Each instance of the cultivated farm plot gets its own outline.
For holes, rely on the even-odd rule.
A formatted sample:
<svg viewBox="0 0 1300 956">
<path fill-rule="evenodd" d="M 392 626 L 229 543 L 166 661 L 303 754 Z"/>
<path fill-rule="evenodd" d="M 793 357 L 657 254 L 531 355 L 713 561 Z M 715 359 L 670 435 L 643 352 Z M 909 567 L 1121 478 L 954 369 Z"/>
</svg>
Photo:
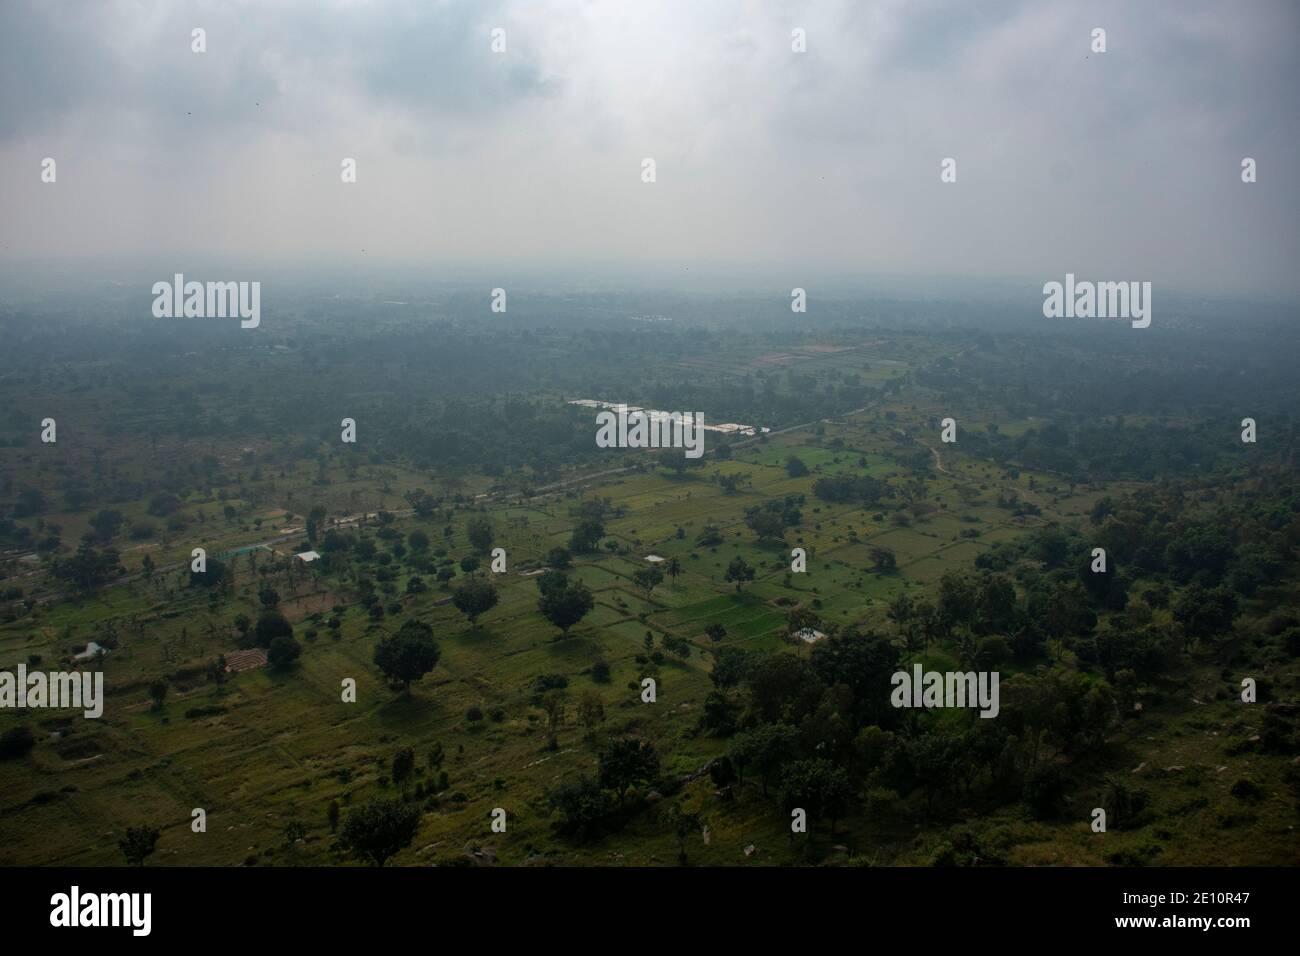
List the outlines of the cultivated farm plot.
<svg viewBox="0 0 1300 956">
<path fill-rule="evenodd" d="M 940 551 L 909 564 L 902 572 L 910 579 L 927 584 L 935 583 L 948 571 L 968 569 L 976 557 L 986 546 L 969 541 L 963 541 L 944 548 Z"/>
</svg>

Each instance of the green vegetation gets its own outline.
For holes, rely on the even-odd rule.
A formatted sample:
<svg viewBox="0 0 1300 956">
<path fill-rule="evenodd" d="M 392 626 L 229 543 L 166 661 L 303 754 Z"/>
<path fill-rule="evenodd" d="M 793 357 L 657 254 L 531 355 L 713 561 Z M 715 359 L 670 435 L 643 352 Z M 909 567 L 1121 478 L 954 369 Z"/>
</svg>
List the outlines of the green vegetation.
<svg viewBox="0 0 1300 956">
<path fill-rule="evenodd" d="M 1295 473 L 1294 389 L 1283 349 L 1250 349 L 1253 334 L 1167 333 L 1163 350 L 1136 356 L 1119 331 L 1055 335 L 828 328 L 788 334 L 644 331 L 659 364 L 648 373 L 611 339 L 560 325 L 492 339 L 472 330 L 391 328 L 385 340 L 356 336 L 327 314 L 312 340 L 238 359 L 213 351 L 183 383 L 146 350 L 106 344 L 43 369 L 5 358 L 0 582 L 0 665 L 68 669 L 90 640 L 102 647 L 108 702 L 99 721 L 58 711 L 0 712 L 0 861 L 9 864 L 465 864 L 1281 864 L 1300 858 L 1297 840 L 1300 484 Z M 704 410 L 712 421 L 758 422 L 775 430 L 759 438 L 709 437 L 698 465 L 670 450 L 597 452 L 590 412 L 564 404 L 574 394 Z M 890 676 L 919 663 L 927 670 L 998 670 L 1001 714 L 893 708 Z M 29 425 L 55 395 L 61 399 L 59 444 L 41 446 Z M 1242 407 L 1267 427 L 1268 441 L 1239 442 Z M 344 413 L 361 422 L 357 445 L 339 443 L 334 425 Z M 1088 829 L 1094 806 L 1112 822 L 1104 839 Z M 958 420 L 957 444 L 938 441 L 942 417 Z M 791 572 L 792 548 L 807 551 L 807 573 Z M 790 833 L 794 809 L 808 814 L 808 833 Z M 191 809 L 207 810 L 207 832 L 191 830 Z M 190 570 L 193 547 L 208 552 L 206 571 Z M 491 570 L 492 549 L 506 550 L 508 572 Z M 493 809 L 506 810 L 506 833 L 491 829 Z"/>
</svg>

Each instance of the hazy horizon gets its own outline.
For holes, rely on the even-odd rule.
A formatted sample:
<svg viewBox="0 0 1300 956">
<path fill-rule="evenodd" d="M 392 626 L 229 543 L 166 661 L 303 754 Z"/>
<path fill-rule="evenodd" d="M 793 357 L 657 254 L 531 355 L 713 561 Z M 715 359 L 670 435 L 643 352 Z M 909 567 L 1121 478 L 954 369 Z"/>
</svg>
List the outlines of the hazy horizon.
<svg viewBox="0 0 1300 956">
<path fill-rule="evenodd" d="M 99 261 L 166 275 L 227 262 L 243 276 L 314 260 L 333 273 L 371 275 L 373 262 L 462 278 L 514 271 L 690 283 L 693 272 L 794 287 L 845 276 L 1003 284 L 1033 289 L 1061 276 L 1153 281 L 1158 296 L 1179 293 L 1272 301 L 1296 296 L 1300 193 L 1286 169 L 1298 150 L 1293 44 L 1300 10 L 1288 3 L 1241 4 L 1228 19 L 1211 3 L 997 3 L 953 10 L 926 2 L 657 5 L 510 3 L 45 4 L 19 1 L 0 8 L 0 276 L 41 263 Z M 940 161 L 957 159 L 957 182 L 940 183 Z M 1241 182 L 1242 157 L 1258 162 L 1258 182 Z M 191 28 L 206 29 L 207 52 L 191 53 Z M 1093 28 L 1107 30 L 1107 52 L 1090 52 Z M 342 159 L 356 159 L 357 182 L 340 181 Z M 43 158 L 57 160 L 57 182 L 41 182 Z M 641 182 L 642 158 L 656 159 L 656 182 Z M 806 30 L 807 53 L 792 52 L 791 30 Z M 505 29 L 505 53 L 491 52 L 491 30 Z"/>
</svg>

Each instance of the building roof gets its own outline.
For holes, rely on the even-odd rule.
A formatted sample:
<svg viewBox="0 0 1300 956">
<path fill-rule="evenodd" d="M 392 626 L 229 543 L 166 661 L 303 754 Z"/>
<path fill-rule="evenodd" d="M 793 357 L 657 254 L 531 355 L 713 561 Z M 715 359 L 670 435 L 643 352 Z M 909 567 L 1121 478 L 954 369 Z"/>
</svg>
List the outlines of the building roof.
<svg viewBox="0 0 1300 956">
<path fill-rule="evenodd" d="M 320 558 L 320 554 L 314 550 L 310 550 L 294 555 L 298 558 L 305 562 L 310 562 Z"/>
</svg>

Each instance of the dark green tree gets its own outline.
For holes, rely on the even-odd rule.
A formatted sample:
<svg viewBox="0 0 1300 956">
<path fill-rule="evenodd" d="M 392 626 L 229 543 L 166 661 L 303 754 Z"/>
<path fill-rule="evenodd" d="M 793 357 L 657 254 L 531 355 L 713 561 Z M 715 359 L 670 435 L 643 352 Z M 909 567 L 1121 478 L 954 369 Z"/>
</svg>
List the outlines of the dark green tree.
<svg viewBox="0 0 1300 956">
<path fill-rule="evenodd" d="M 783 781 L 782 800 L 787 813 L 798 807 L 804 809 L 811 822 L 823 817 L 829 819 L 830 833 L 833 838 L 837 820 L 843 815 L 852 794 L 852 788 L 847 771 L 822 757 L 791 762 L 782 770 Z"/>
<path fill-rule="evenodd" d="M 744 583 L 754 580 L 755 571 L 741 556 L 736 556 L 731 560 L 726 571 L 725 580 L 729 583 L 735 583 L 737 592 L 741 591 Z"/>
<path fill-rule="evenodd" d="M 539 603 L 539 609 L 546 619 L 561 630 L 564 634 L 590 612 L 594 606 L 594 598 L 590 590 L 580 582 L 569 582 L 561 573 L 551 572 L 538 578 L 538 586 L 542 593 Z M 556 573 L 559 579 L 550 576 Z"/>
<path fill-rule="evenodd" d="M 408 696 L 411 683 L 433 670 L 440 658 L 440 648 L 434 639 L 431 627 L 427 623 L 408 619 L 396 633 L 380 643 L 374 651 L 374 661 L 393 686 L 400 686 Z"/>
<path fill-rule="evenodd" d="M 125 836 L 119 841 L 118 845 L 129 866 L 142 866 L 147 858 L 153 854 L 160 835 L 158 828 L 147 826 L 127 827 Z"/>
<path fill-rule="evenodd" d="M 471 546 L 477 553 L 486 553 L 491 549 L 495 531 L 492 521 L 486 515 L 476 514 L 470 517 L 466 524 L 466 535 Z"/>
<path fill-rule="evenodd" d="M 651 782 L 656 778 L 659 772 L 659 760 L 652 744 L 643 740 L 632 738 L 618 738 L 611 741 L 599 756 L 599 775 L 601 786 L 616 792 L 620 805 L 624 801 L 627 791 L 634 786 Z"/>
<path fill-rule="evenodd" d="M 579 554 L 592 552 L 596 550 L 605 533 L 603 524 L 595 518 L 588 518 L 579 522 L 572 533 L 569 546 L 571 551 Z"/>
<path fill-rule="evenodd" d="M 281 635 L 272 639 L 267 656 L 268 662 L 275 670 L 288 670 L 297 660 L 301 653 L 301 646 L 292 636 Z"/>
<path fill-rule="evenodd" d="M 341 847 L 377 867 L 382 867 L 385 862 L 411 843 L 419 829 L 421 814 L 418 805 L 410 804 L 399 799 L 387 800 L 377 798 L 349 811 L 338 838 Z"/>
<path fill-rule="evenodd" d="M 662 581 L 664 576 L 662 571 L 657 567 L 652 566 L 637 569 L 633 574 L 633 581 L 640 588 L 645 591 L 648 600 L 653 591 Z"/>
<path fill-rule="evenodd" d="M 491 581 L 481 575 L 475 575 L 466 579 L 453 593 L 452 604 L 466 616 L 472 624 L 476 624 L 478 617 L 497 605 L 499 598 L 498 591 Z"/>
<path fill-rule="evenodd" d="M 293 631 L 292 626 L 282 612 L 274 608 L 265 608 L 259 615 L 255 630 L 255 642 L 259 647 L 269 648 L 274 640 L 278 637 L 293 637 Z"/>
</svg>

